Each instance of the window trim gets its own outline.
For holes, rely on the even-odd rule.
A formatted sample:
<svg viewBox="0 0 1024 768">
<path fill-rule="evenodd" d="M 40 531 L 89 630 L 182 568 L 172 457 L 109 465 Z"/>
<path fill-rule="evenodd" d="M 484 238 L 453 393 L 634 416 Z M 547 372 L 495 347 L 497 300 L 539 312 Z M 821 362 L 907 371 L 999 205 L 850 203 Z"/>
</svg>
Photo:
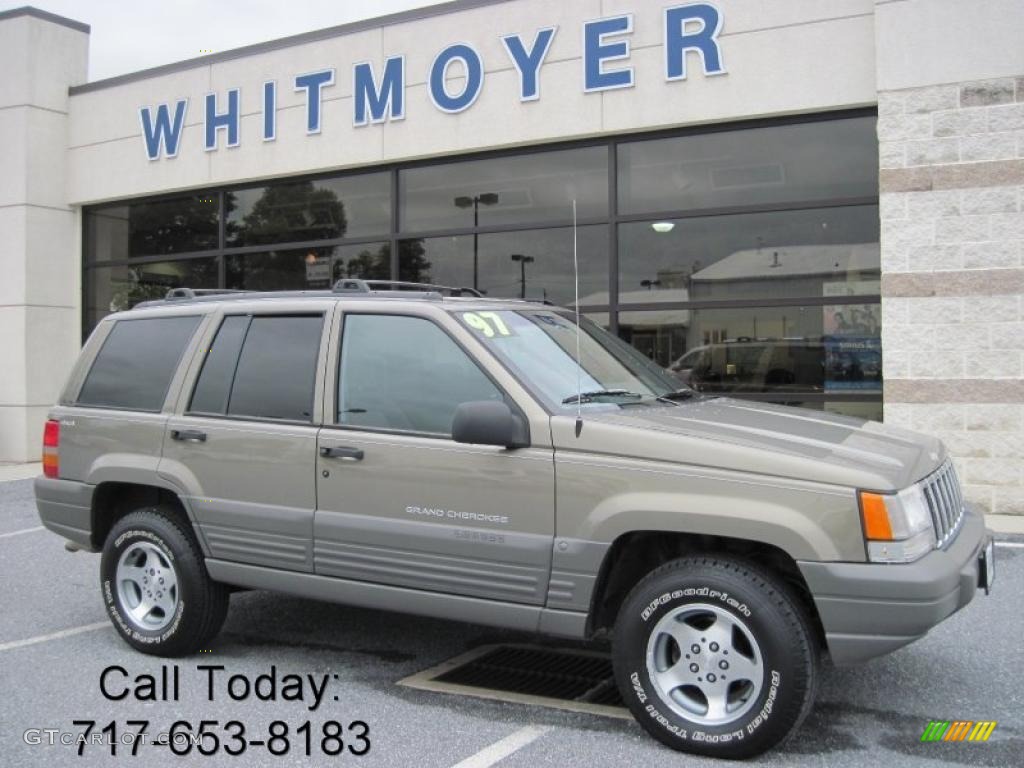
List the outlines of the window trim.
<svg viewBox="0 0 1024 768">
<path fill-rule="evenodd" d="M 451 433 L 439 433 L 400 429 L 388 427 L 372 427 L 338 423 L 338 406 L 340 402 L 342 351 L 345 335 L 345 321 L 350 316 L 368 316 L 401 317 L 425 321 L 435 326 L 451 340 L 457 347 L 487 379 L 502 396 L 503 400 L 517 416 L 521 418 L 530 433 L 530 420 L 518 403 L 466 346 L 435 318 L 406 311 L 387 311 L 383 309 L 352 309 L 341 306 L 339 314 L 337 342 L 332 344 L 338 358 L 331 367 L 331 412 L 328 417 L 326 402 L 322 427 L 340 431 L 357 432 L 436 439 L 454 442 Z"/>
</svg>

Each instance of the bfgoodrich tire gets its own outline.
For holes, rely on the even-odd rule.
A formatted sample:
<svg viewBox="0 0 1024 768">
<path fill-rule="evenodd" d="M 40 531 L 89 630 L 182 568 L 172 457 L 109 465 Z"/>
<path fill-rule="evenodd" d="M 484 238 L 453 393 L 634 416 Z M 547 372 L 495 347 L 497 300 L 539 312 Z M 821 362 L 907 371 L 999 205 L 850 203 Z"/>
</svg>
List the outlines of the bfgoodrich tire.
<svg viewBox="0 0 1024 768">
<path fill-rule="evenodd" d="M 615 624 L 613 649 L 616 680 L 622 696 L 635 718 L 654 738 L 677 750 L 723 758 L 744 758 L 757 755 L 778 744 L 800 725 L 813 703 L 819 668 L 819 651 L 809 619 L 782 582 L 748 561 L 722 556 L 692 556 L 674 560 L 648 574 L 626 598 Z"/>
<path fill-rule="evenodd" d="M 129 645 L 143 653 L 171 657 L 190 654 L 205 646 L 218 632 L 226 615 L 229 598 L 229 588 L 210 579 L 192 532 L 181 526 L 174 511 L 161 507 L 146 507 L 128 514 L 114 525 L 105 542 L 101 562 L 101 591 L 108 613 L 116 629 Z"/>
</svg>

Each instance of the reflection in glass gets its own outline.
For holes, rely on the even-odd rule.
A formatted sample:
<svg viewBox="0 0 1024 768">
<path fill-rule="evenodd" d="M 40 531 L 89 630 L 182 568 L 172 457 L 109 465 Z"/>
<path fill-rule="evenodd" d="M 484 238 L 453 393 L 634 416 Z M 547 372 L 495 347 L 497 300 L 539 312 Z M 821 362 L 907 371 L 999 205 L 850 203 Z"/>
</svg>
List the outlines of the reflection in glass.
<svg viewBox="0 0 1024 768">
<path fill-rule="evenodd" d="M 574 302 L 573 263 L 573 230 L 569 227 L 479 235 L 476 253 L 479 289 L 488 296 L 511 298 L 526 298 L 566 305 Z M 433 283 L 458 287 L 472 287 L 474 271 L 474 239 L 472 235 L 454 236 L 406 240 L 399 243 L 399 280 Z M 608 277 L 607 226 L 578 227 L 577 235 L 579 259 L 581 306 L 584 296 L 597 297 L 606 305 Z M 512 256 L 529 257 L 527 268 Z"/>
<path fill-rule="evenodd" d="M 878 207 L 874 206 L 849 207 L 704 217 L 623 224 L 619 226 L 620 305 L 708 300 L 733 300 L 787 297 L 866 295 L 878 293 L 880 268 Z M 673 224 L 659 231 L 654 225 Z"/>
<path fill-rule="evenodd" d="M 84 246 L 87 262 L 114 261 L 134 257 L 176 254 L 217 248 L 219 233 L 219 196 L 213 192 L 201 192 L 196 194 L 160 200 L 99 207 L 88 209 L 84 216 Z"/>
<path fill-rule="evenodd" d="M 390 246 L 387 242 L 355 245 L 285 250 L 243 254 L 233 254 L 226 257 L 226 288 L 259 291 L 328 289 L 339 279 L 348 277 L 368 279 L 388 279 L 390 274 Z"/>
<path fill-rule="evenodd" d="M 89 333 L 103 317 L 110 313 L 129 309 L 142 301 L 164 298 L 169 290 L 176 287 L 209 288 L 218 288 L 218 270 L 216 257 L 94 268 L 88 269 L 85 276 L 86 291 L 85 334 Z"/>
<path fill-rule="evenodd" d="M 878 150 L 874 117 L 860 117 L 833 121 L 741 129 L 680 137 L 623 143 L 618 146 L 618 192 L 620 213 L 627 214 L 674 210 L 678 211 L 760 204 L 876 196 L 878 192 Z"/>
<path fill-rule="evenodd" d="M 841 305 L 647 311 L 624 311 L 620 313 L 620 336 L 676 376 L 681 383 L 707 393 L 750 394 L 831 393 L 881 395 L 880 304 L 849 304 Z"/>
<path fill-rule="evenodd" d="M 572 200 L 576 198 L 578 218 L 603 217 L 608 215 L 608 151 L 606 147 L 589 147 L 412 168 L 400 171 L 400 207 L 401 229 L 406 232 L 473 227 L 475 219 L 482 226 L 572 220 Z"/>
<path fill-rule="evenodd" d="M 385 234 L 390 230 L 390 190 L 388 173 L 377 173 L 364 175 L 281 183 L 227 192 L 225 200 L 226 220 L 226 245 L 237 246 L 308 241 Z"/>
</svg>

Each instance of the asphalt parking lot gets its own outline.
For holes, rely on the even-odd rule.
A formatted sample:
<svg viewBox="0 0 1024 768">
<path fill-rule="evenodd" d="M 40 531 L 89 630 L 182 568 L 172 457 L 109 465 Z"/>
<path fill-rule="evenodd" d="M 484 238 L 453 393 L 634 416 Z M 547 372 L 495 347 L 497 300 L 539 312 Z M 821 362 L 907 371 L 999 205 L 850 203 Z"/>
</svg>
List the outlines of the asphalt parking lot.
<svg viewBox="0 0 1024 768">
<path fill-rule="evenodd" d="M 683 757 L 655 743 L 631 721 L 414 690 L 394 685 L 398 680 L 483 643 L 537 639 L 473 625 L 337 606 L 259 592 L 235 594 L 224 630 L 207 653 L 171 662 L 131 651 L 107 624 L 98 586 L 98 555 L 66 553 L 61 539 L 38 527 L 30 480 L 0 482 L 0 728 L 0 766 L 144 764 L 148 766 L 179 765 L 183 759 L 202 765 L 320 765 L 335 761 L 366 766 L 490 766 L 624 766 L 715 765 L 716 761 Z M 997 583 L 992 597 L 982 596 L 918 643 L 860 668 L 825 670 L 815 709 L 793 741 L 752 764 L 776 766 L 951 765 L 1020 766 L 1024 752 L 1024 614 L 1024 544 L 1019 538 L 997 548 Z M 86 745 L 80 758 L 74 746 L 25 743 L 27 729 L 48 729 L 75 734 L 85 730 L 75 720 L 95 720 L 97 730 L 115 720 L 122 729 L 128 721 L 149 720 L 149 734 L 167 730 L 176 720 L 240 721 L 248 738 L 270 738 L 270 723 L 280 720 L 289 725 L 288 754 L 274 755 L 265 747 L 251 747 L 239 758 L 224 754 L 176 757 L 167 746 L 140 745 L 136 757 L 124 743 L 112 759 L 109 746 Z M 921 732 L 930 720 L 998 720 L 988 743 L 920 743 Z M 143 674 L 161 680 L 161 667 L 180 668 L 179 700 L 137 700 L 126 683 Z M 346 746 L 363 752 L 361 720 L 369 728 L 369 751 L 359 756 L 348 750 L 332 760 L 320 752 L 323 722 L 339 721 Z M 273 670 L 277 681 L 275 701 L 230 698 L 241 694 L 244 680 L 228 681 L 236 674 L 250 681 Z M 286 675 L 302 676 L 302 700 L 283 700 Z M 108 667 L 120 667 L 107 675 L 107 693 L 128 697 L 110 701 L 101 694 L 100 676 Z M 310 720 L 312 757 L 305 756 L 302 723 Z M 314 709 L 312 688 L 325 679 L 321 703 Z M 207 665 L 225 669 L 213 671 L 213 701 L 209 700 Z"/>
</svg>

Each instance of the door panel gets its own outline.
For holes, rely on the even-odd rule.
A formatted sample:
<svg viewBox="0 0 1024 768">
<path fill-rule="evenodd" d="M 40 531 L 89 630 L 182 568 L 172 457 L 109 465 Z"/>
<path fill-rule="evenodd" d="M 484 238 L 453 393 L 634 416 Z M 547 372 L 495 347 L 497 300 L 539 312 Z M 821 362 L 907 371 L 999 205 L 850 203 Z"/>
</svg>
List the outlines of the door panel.
<svg viewBox="0 0 1024 768">
<path fill-rule="evenodd" d="M 244 422 L 219 418 L 185 415 L 170 418 L 160 472 L 188 485 L 187 498 L 212 557 L 294 570 L 312 571 L 312 529 L 315 504 L 315 485 L 312 475 L 318 426 Z M 193 430 L 206 435 L 204 441 L 172 439 L 171 432 Z"/>
<path fill-rule="evenodd" d="M 326 428 L 319 434 L 317 463 L 318 507 L 314 524 L 314 561 L 317 574 L 521 603 L 542 604 L 546 594 L 554 529 L 554 475 L 551 449 L 533 448 L 514 450 L 457 444 L 449 439 Z M 364 451 L 362 460 L 321 456 L 323 448 L 350 447 Z"/>
</svg>

